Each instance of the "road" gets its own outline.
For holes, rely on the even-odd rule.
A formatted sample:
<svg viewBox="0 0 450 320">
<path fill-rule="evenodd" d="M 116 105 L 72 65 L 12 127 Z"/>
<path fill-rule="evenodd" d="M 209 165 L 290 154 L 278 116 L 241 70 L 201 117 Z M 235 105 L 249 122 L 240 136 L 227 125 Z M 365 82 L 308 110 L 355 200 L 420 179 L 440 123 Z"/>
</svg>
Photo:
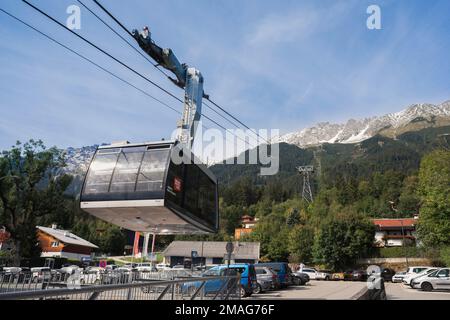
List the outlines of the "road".
<svg viewBox="0 0 450 320">
<path fill-rule="evenodd" d="M 268 292 L 257 295 L 252 295 L 251 299 L 255 300 L 276 299 L 314 299 L 337 300 L 343 299 L 346 300 L 354 298 L 361 290 L 365 288 L 366 284 L 365 282 L 353 282 L 331 281 L 318 281 L 312 280 L 305 286 L 293 286 L 286 289 Z"/>
<path fill-rule="evenodd" d="M 249 299 L 253 300 L 288 299 L 342 300 L 356 299 L 360 291 L 365 288 L 366 282 L 352 282 L 330 281 L 316 281 L 312 280 L 305 286 L 293 286 L 286 289 L 268 292 L 257 295 L 252 295 Z M 385 286 L 388 300 L 450 300 L 450 291 L 430 292 L 425 292 L 405 287 L 401 284 L 397 283 L 386 283 Z"/>
<path fill-rule="evenodd" d="M 440 291 L 426 292 L 406 287 L 399 283 L 386 283 L 385 287 L 388 300 L 450 300 L 450 291 Z"/>
</svg>

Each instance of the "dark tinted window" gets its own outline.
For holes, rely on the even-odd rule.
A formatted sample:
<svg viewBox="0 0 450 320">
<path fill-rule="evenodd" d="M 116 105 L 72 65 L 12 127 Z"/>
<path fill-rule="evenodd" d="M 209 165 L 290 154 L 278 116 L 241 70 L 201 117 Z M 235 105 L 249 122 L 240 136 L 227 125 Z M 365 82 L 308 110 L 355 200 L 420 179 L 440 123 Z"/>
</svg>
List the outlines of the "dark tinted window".
<svg viewBox="0 0 450 320">
<path fill-rule="evenodd" d="M 440 270 L 437 274 L 438 277 L 449 277 L 449 269 L 444 269 Z"/>
<path fill-rule="evenodd" d="M 184 178 L 185 189 L 184 208 L 201 219 L 207 221 L 210 225 L 215 226 L 216 222 L 216 186 L 214 182 L 210 180 L 208 176 L 196 165 L 192 164 L 185 165 L 186 171 L 185 180 Z"/>
<path fill-rule="evenodd" d="M 269 267 L 277 273 L 281 272 L 279 271 L 284 271 L 286 270 L 283 263 L 263 263 L 265 264 L 260 264 Z"/>
<path fill-rule="evenodd" d="M 199 195 L 198 206 L 202 217 L 207 220 L 213 225 L 215 225 L 216 215 L 216 184 L 212 181 L 209 178 L 206 174 L 200 171 L 199 182 Z"/>
<path fill-rule="evenodd" d="M 233 269 L 238 271 L 241 275 L 245 273 L 246 272 L 246 268 L 244 267 L 230 267 L 230 269 Z"/>
<path fill-rule="evenodd" d="M 255 271 L 256 269 L 256 274 L 267 274 L 266 270 L 261 268 L 256 268 Z"/>
</svg>

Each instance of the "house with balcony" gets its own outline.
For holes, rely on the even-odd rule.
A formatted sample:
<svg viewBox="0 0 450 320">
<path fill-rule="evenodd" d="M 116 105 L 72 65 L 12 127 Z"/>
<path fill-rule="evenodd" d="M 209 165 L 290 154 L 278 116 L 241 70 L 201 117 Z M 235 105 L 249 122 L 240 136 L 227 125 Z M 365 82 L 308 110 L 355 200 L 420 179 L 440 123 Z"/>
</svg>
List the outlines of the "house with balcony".
<svg viewBox="0 0 450 320">
<path fill-rule="evenodd" d="M 418 221 L 417 217 L 413 218 L 389 219 L 373 219 L 372 221 L 376 228 L 375 237 L 375 241 L 374 245 L 377 247 L 399 247 L 407 245 L 415 245 L 417 241 L 416 236 L 416 226 Z"/>
<path fill-rule="evenodd" d="M 251 233 L 257 224 L 258 220 L 259 219 L 248 215 L 244 215 L 241 219 L 241 227 L 235 229 L 235 240 L 239 240 L 244 236 Z"/>
<path fill-rule="evenodd" d="M 95 244 L 83 239 L 67 230 L 58 229 L 56 225 L 52 225 L 52 227 L 37 226 L 37 236 L 40 248 L 41 248 L 41 257 L 46 258 L 64 258 L 82 261 L 90 258 L 94 250 L 99 248 Z"/>
</svg>

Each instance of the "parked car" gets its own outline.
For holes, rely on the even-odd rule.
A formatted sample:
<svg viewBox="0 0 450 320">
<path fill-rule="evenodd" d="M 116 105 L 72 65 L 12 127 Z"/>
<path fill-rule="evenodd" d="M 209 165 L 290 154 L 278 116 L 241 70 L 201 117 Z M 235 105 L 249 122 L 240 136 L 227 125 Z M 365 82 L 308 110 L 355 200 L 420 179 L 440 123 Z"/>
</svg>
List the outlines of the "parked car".
<svg viewBox="0 0 450 320">
<path fill-rule="evenodd" d="M 293 281 L 292 279 L 293 284 L 298 285 L 304 285 L 310 281 L 310 278 L 308 274 L 300 272 L 293 272 L 292 275 Z"/>
<path fill-rule="evenodd" d="M 3 267 L 3 271 L 6 275 L 6 273 L 10 274 L 14 274 L 19 273 L 22 271 L 22 268 L 18 267 Z"/>
<path fill-rule="evenodd" d="M 308 268 L 303 268 L 301 272 L 307 274 L 311 280 L 330 280 L 331 278 L 331 273 L 327 271 L 318 271 L 314 268 L 310 268 L 306 267 Z"/>
<path fill-rule="evenodd" d="M 129 263 L 131 264 L 126 264 L 116 269 L 117 271 L 124 272 L 132 272 L 137 271 L 136 266 L 137 268 L 137 264 L 135 263 Z"/>
<path fill-rule="evenodd" d="M 437 268 L 428 268 L 417 274 L 410 274 L 404 277 L 402 281 L 402 282 L 404 285 L 408 285 L 412 287 L 412 283 L 414 280 L 426 275 L 427 275 L 439 269 Z"/>
<path fill-rule="evenodd" d="M 155 266 L 154 267 L 152 263 L 138 263 L 135 268 L 136 268 L 137 271 L 142 272 L 156 272 L 157 270 Z"/>
<path fill-rule="evenodd" d="M 185 266 L 180 264 L 179 265 L 175 265 L 171 268 L 173 269 L 176 270 L 183 270 L 185 269 L 190 270 L 187 268 L 185 268 Z"/>
<path fill-rule="evenodd" d="M 88 284 L 93 285 L 91 284 L 97 285 L 101 283 L 102 283 L 102 277 L 104 273 L 103 269 L 99 267 L 87 267 L 80 275 L 80 283 L 81 285 Z"/>
<path fill-rule="evenodd" d="M 270 289 L 276 289 L 280 287 L 280 286 L 277 274 L 273 270 L 268 267 L 255 267 L 255 270 L 259 287 L 260 288 L 256 288 L 255 287 L 256 291 L 255 293 L 259 293 Z M 263 280 L 268 281 L 271 287 L 267 288 L 263 288 L 265 287 L 259 282 Z"/>
<path fill-rule="evenodd" d="M 255 286 L 252 291 L 253 294 L 259 294 L 272 289 L 272 280 L 262 279 L 257 277 L 257 282 Z"/>
<path fill-rule="evenodd" d="M 353 271 L 353 272 L 350 280 L 355 281 L 367 281 L 368 277 L 367 271 L 365 270 L 357 270 Z M 345 277 L 344 275 L 344 279 L 345 281 Z"/>
<path fill-rule="evenodd" d="M 406 274 L 406 271 L 402 272 L 398 272 L 394 274 L 396 275 L 393 276 L 391 281 L 394 283 L 401 283 Z"/>
<path fill-rule="evenodd" d="M 433 272 L 436 268 L 422 266 L 420 267 L 410 267 L 408 268 L 405 276 L 402 281 L 403 284 L 406 285 L 410 286 L 413 279 L 419 276 L 424 275 L 424 273 L 431 269 L 434 269 Z"/>
<path fill-rule="evenodd" d="M 223 265 L 216 266 L 210 269 L 202 274 L 203 277 L 214 276 L 218 277 L 219 276 L 234 275 L 239 272 L 241 277 L 240 284 L 240 293 L 241 297 L 249 296 L 253 293 L 253 289 L 255 288 L 257 283 L 257 279 L 255 270 L 254 265 L 250 264 L 230 264 L 229 266 Z M 218 292 L 225 285 L 227 280 L 219 279 L 215 279 L 206 282 L 204 286 L 205 294 L 209 294 Z M 195 282 L 190 282 L 182 284 L 182 291 L 186 293 L 191 293 L 195 291 L 202 283 L 202 281 L 197 281 Z"/>
<path fill-rule="evenodd" d="M 332 280 L 347 281 L 352 280 L 353 278 L 353 270 L 346 270 L 348 271 L 341 272 L 337 272 L 332 274 Z"/>
<path fill-rule="evenodd" d="M 83 269 L 76 265 L 67 265 L 58 270 L 62 273 L 73 274 L 77 271 L 80 271 L 80 273 Z"/>
<path fill-rule="evenodd" d="M 169 264 L 159 263 L 161 264 L 157 264 L 156 267 L 158 271 L 170 270 L 172 269 Z"/>
<path fill-rule="evenodd" d="M 21 267 L 21 271 L 20 272 L 15 274 L 15 276 L 17 279 L 17 283 L 30 283 L 32 280 L 32 274 L 30 268 L 26 267 Z"/>
<path fill-rule="evenodd" d="M 328 270 L 319 270 L 316 276 L 316 279 L 319 280 L 327 280 L 325 281 L 331 280 L 332 276 L 332 272 Z"/>
<path fill-rule="evenodd" d="M 117 269 L 118 268 L 120 267 L 114 264 L 108 264 L 110 265 L 106 265 L 105 270 L 108 271 L 112 271 Z"/>
<path fill-rule="evenodd" d="M 317 275 L 318 273 L 316 269 L 312 268 L 307 268 L 303 267 L 305 268 L 299 269 L 301 270 L 300 272 L 307 274 L 311 280 L 315 280 L 317 279 Z"/>
<path fill-rule="evenodd" d="M 2 276 L 2 281 L 5 282 L 13 282 L 18 276 L 22 270 L 22 268 L 18 267 L 3 267 Z"/>
<path fill-rule="evenodd" d="M 31 269 L 32 277 L 32 281 L 35 282 L 49 281 L 51 278 L 51 269 L 48 267 L 34 267 L 32 268 Z"/>
<path fill-rule="evenodd" d="M 383 268 L 381 272 L 381 276 L 384 280 L 384 281 L 388 282 L 392 282 L 392 279 L 395 274 L 396 274 L 395 271 L 389 268 Z"/>
<path fill-rule="evenodd" d="M 277 273 L 279 282 L 281 287 L 286 287 L 292 284 L 292 271 L 286 262 L 269 262 L 267 263 L 259 263 L 255 264 L 255 267 L 268 267 L 272 269 L 273 271 Z"/>
<path fill-rule="evenodd" d="M 450 290 L 450 268 L 441 268 L 430 273 L 413 280 L 412 287 L 416 289 L 422 289 L 423 291 L 442 290 Z"/>
</svg>

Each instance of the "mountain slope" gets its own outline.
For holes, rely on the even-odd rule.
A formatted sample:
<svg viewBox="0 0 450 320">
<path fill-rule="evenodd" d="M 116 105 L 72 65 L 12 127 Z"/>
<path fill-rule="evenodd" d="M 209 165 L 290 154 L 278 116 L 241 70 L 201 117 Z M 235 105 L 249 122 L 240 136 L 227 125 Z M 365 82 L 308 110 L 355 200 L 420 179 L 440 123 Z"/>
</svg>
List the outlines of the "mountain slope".
<svg viewBox="0 0 450 320">
<path fill-rule="evenodd" d="M 257 184 L 263 184 L 270 179 L 280 179 L 287 184 L 300 182 L 296 166 L 313 164 L 316 169 L 327 175 L 335 176 L 338 172 L 343 175 L 368 176 L 375 172 L 384 172 L 390 170 L 407 174 L 418 169 L 422 156 L 437 148 L 450 148 L 450 126 L 435 128 L 428 128 L 413 132 L 408 132 L 400 135 L 395 139 L 381 135 L 377 135 L 358 143 L 350 144 L 336 143 L 332 144 L 326 143 L 316 146 L 301 148 L 295 145 L 283 143 L 280 144 L 280 170 L 276 176 L 260 177 L 259 173 L 260 165 L 236 165 L 216 164 L 210 168 L 222 184 L 226 185 L 234 182 L 244 177 L 249 177 Z"/>
<path fill-rule="evenodd" d="M 427 104 L 415 104 L 400 112 L 388 114 L 383 116 L 367 118 L 360 120 L 351 119 L 343 124 L 335 124 L 327 122 L 320 123 L 315 126 L 281 136 L 277 141 L 304 147 L 317 145 L 325 143 L 355 143 L 363 141 L 372 137 L 378 134 L 389 137 L 394 138 L 403 133 L 411 131 L 415 131 L 431 127 L 437 127 L 450 125 L 450 100 L 439 105 Z"/>
</svg>

